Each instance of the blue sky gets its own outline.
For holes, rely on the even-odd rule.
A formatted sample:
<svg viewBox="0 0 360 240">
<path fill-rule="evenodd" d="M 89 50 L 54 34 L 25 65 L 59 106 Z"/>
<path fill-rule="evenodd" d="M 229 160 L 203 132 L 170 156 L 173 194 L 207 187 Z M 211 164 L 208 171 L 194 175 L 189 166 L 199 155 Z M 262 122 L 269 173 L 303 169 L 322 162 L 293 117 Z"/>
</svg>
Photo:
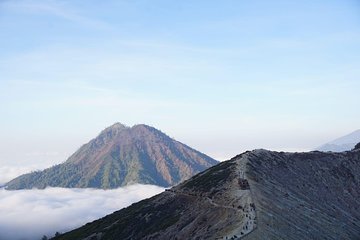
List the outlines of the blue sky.
<svg viewBox="0 0 360 240">
<path fill-rule="evenodd" d="M 160 129 L 175 138 L 216 158 L 227 159 L 247 149 L 264 148 L 279 150 L 308 150 L 359 128 L 360 106 L 360 2 L 353 0 L 293 1 L 150 1 L 146 0 L 130 1 L 38 1 L 0 1 L 0 147 L 0 163 L 4 165 L 44 165 L 62 161 L 81 145 L 89 140 L 105 127 L 116 122 L 127 124 L 145 123 Z"/>
</svg>

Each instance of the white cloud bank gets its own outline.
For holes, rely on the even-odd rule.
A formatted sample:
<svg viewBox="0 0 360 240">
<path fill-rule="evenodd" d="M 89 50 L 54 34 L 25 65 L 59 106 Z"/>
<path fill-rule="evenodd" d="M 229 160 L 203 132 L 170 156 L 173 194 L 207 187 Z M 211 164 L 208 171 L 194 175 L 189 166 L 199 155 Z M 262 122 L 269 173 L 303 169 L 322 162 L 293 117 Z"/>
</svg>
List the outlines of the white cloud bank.
<svg viewBox="0 0 360 240">
<path fill-rule="evenodd" d="M 152 185 L 142 185 L 138 184 L 112 190 L 86 189 L 48 188 L 44 190 L 25 190 L 9 191 L 4 189 L 0 189 L 0 239 L 13 240 L 39 240 L 43 235 L 52 236 L 57 232 L 65 232 L 118 210 L 140 200 L 150 197 L 163 191 L 164 188 Z"/>
</svg>

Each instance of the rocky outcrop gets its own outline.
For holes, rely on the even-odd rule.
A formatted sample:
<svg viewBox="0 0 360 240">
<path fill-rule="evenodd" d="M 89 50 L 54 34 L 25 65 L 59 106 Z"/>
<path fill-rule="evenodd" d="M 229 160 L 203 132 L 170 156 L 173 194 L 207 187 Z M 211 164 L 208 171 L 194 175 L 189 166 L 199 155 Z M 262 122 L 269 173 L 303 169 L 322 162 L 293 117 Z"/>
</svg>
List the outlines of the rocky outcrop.
<svg viewBox="0 0 360 240">
<path fill-rule="evenodd" d="M 160 194 L 151 198 L 140 202 L 56 238 L 54 239 L 87 239 L 91 236 L 95 239 L 218 239 L 245 239 L 249 240 L 266 239 L 360 239 L 360 149 L 342 153 L 325 153 L 321 152 L 295 153 L 274 152 L 263 150 L 257 150 L 244 153 L 228 161 L 223 162 Z"/>
<path fill-rule="evenodd" d="M 135 183 L 152 184 L 167 187 L 172 186 L 216 164 L 217 161 L 169 137 L 160 131 L 152 127 L 142 124 L 131 127 L 126 127 L 118 122 L 102 131 L 98 136 L 83 146 L 70 157 L 67 161 L 63 163 L 44 170 L 23 175 L 6 184 L 8 190 L 30 188 L 44 188 L 48 186 L 55 187 L 72 187 L 83 188 L 87 187 L 108 189 Z"/>
<path fill-rule="evenodd" d="M 353 150 L 357 150 L 360 149 L 360 142 L 356 144 Z"/>
</svg>

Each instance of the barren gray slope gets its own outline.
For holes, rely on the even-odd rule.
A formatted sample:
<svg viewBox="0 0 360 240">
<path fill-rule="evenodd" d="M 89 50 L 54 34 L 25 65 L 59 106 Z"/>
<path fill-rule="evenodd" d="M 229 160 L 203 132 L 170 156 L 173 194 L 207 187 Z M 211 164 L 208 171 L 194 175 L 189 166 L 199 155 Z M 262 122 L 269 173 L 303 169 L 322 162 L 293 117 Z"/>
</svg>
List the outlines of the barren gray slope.
<svg viewBox="0 0 360 240">
<path fill-rule="evenodd" d="M 245 239 L 249 240 L 268 239 L 359 239 L 360 233 L 360 150 L 341 153 L 325 153 L 321 152 L 299 153 L 291 153 L 273 152 L 262 150 L 254 150 L 240 155 L 230 160 L 219 164 L 195 176 L 181 184 L 161 194 L 130 206 L 61 236 L 56 239 L 131 239 Z"/>
<path fill-rule="evenodd" d="M 244 239 L 250 240 L 259 239 L 360 239 L 360 154 L 359 150 L 351 152 L 335 153 L 312 152 L 308 153 L 279 153 L 264 151 L 255 151 L 248 154 L 248 168 L 247 175 L 256 209 L 258 223 L 257 228 Z"/>
<path fill-rule="evenodd" d="M 219 238 L 223 239 L 238 234 L 250 232 L 252 228 L 248 222 L 254 223 L 255 214 L 251 198 L 249 189 L 247 184 L 239 185 L 239 173 L 237 165 L 235 161 L 228 161 L 219 164 L 183 183 L 163 193 L 146 200 L 144 200 L 91 223 L 87 224 L 80 228 L 60 236 L 54 239 L 105 239 L 162 239 L 166 240 L 173 239 L 210 239 Z"/>
</svg>

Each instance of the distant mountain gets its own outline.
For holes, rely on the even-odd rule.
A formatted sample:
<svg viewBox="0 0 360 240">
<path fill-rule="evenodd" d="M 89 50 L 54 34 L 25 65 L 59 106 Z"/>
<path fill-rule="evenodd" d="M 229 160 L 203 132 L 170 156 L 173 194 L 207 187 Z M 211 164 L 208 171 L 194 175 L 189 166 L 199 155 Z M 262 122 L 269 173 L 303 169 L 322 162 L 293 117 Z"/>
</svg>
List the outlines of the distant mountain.
<svg viewBox="0 0 360 240">
<path fill-rule="evenodd" d="M 267 239 L 271 240 L 286 239 L 296 240 L 311 239 L 326 239 L 330 240 L 345 239 L 359 239 L 360 233 L 360 149 L 341 153 L 325 153 L 321 152 L 295 153 L 274 152 L 263 150 L 257 150 L 241 154 L 230 160 L 219 164 L 164 192 L 151 198 L 141 201 L 121 210 L 69 232 L 54 238 L 54 240 L 96 239 L 101 240 L 155 239 L 159 240 L 178 239 L 237 239 L 254 240 Z"/>
<path fill-rule="evenodd" d="M 344 151 L 348 151 L 354 148 L 355 144 L 357 144 L 359 141 L 360 143 L 360 129 L 341 137 L 335 140 L 325 144 L 317 148 L 316 150 L 323 151 L 340 152 Z"/>
<path fill-rule="evenodd" d="M 85 188 L 85 187 L 109 189 L 134 183 L 151 184 L 167 187 L 177 184 L 189 178 L 195 174 L 208 168 L 218 163 L 217 161 L 169 137 L 160 131 L 152 127 L 145 125 L 136 125 L 132 127 L 126 127 L 118 122 L 102 131 L 96 138 L 84 145 L 67 160 L 63 163 L 44 170 L 22 175 L 7 183 L 6 185 L 8 190 L 19 189 L 44 188 L 48 186 L 57 187 Z"/>
</svg>

